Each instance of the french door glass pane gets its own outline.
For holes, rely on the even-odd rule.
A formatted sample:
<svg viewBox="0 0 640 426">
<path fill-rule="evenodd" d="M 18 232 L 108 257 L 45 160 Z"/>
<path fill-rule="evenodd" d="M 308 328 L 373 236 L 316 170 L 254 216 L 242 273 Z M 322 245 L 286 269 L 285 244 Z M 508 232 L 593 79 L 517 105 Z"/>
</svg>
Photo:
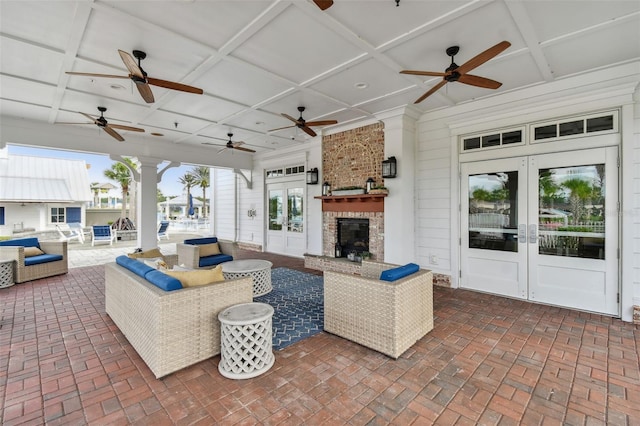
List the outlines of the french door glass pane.
<svg viewBox="0 0 640 426">
<path fill-rule="evenodd" d="M 544 169 L 539 170 L 539 253 L 545 255 L 576 257 L 598 259 L 605 259 L 605 168 L 604 164 Z"/>
<path fill-rule="evenodd" d="M 282 225 L 283 201 L 282 190 L 269 190 L 269 230 L 282 230 Z"/>
<path fill-rule="evenodd" d="M 303 188 L 291 188 L 287 190 L 288 206 L 288 224 L 287 231 L 292 232 L 303 232 Z"/>
<path fill-rule="evenodd" d="M 517 201 L 518 171 L 512 171 L 472 175 L 469 176 L 469 210 L 468 214 L 469 244 L 470 248 L 515 252 L 518 252 L 517 235 Z"/>
</svg>

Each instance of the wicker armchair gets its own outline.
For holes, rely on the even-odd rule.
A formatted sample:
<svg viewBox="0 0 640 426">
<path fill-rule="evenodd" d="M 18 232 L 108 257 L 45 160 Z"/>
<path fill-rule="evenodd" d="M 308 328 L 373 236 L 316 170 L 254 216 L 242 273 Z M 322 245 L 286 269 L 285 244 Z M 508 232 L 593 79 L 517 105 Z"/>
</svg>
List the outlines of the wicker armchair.
<svg viewBox="0 0 640 426">
<path fill-rule="evenodd" d="M 68 273 L 67 241 L 42 241 L 38 243 L 40 247 L 46 254 L 57 255 L 62 255 L 62 259 L 35 264 L 27 266 L 25 264 L 24 246 L 0 245 L 0 258 L 7 259 L 13 259 L 15 262 L 15 270 L 14 279 L 15 283 L 20 283 L 56 275 L 64 274 Z M 5 244 L 11 243 L 8 240 Z"/>
<path fill-rule="evenodd" d="M 433 292 L 431 271 L 422 269 L 417 272 L 393 282 L 379 280 L 381 271 L 399 266 L 366 260 L 362 262 L 361 276 L 329 271 L 324 271 L 324 330 L 380 352 L 396 359 L 433 328 Z"/>
<path fill-rule="evenodd" d="M 221 254 L 225 255 L 222 261 L 231 261 L 236 255 L 236 243 L 226 240 L 217 239 L 214 237 L 206 237 L 202 238 L 197 238 L 183 241 L 185 243 L 177 243 L 176 248 L 179 264 L 191 269 L 206 268 L 214 268 L 219 262 L 215 262 L 208 265 L 203 265 L 201 264 L 199 244 L 208 244 L 215 239 L 219 246 Z"/>
</svg>

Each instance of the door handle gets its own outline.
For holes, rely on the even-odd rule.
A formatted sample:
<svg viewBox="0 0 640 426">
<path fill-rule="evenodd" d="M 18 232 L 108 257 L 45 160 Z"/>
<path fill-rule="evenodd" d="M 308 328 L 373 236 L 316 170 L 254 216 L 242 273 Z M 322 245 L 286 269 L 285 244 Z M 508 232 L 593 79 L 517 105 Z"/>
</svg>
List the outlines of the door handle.
<svg viewBox="0 0 640 426">
<path fill-rule="evenodd" d="M 526 243 L 527 241 L 527 225 L 525 224 L 520 224 L 518 227 L 518 242 L 521 243 Z"/>
<path fill-rule="evenodd" d="M 535 224 L 530 224 L 529 227 L 529 243 L 534 244 L 537 242 L 537 225 Z"/>
</svg>

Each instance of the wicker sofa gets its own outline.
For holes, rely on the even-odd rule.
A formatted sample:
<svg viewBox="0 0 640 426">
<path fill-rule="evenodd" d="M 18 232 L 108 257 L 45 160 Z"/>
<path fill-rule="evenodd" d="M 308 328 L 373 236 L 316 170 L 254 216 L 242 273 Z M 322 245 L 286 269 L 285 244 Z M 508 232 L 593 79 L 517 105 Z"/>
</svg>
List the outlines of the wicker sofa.
<svg viewBox="0 0 640 426">
<path fill-rule="evenodd" d="M 7 259 L 13 259 L 15 263 L 14 283 L 21 283 L 51 276 L 68 273 L 68 249 L 66 241 L 40 241 L 34 237 L 20 239 L 8 240 L 0 242 L 0 258 Z M 38 247 L 46 254 L 29 257 L 25 259 L 25 247 Z"/>
<path fill-rule="evenodd" d="M 433 292 L 431 271 L 422 269 L 410 275 L 392 282 L 384 281 L 379 279 L 381 272 L 399 266 L 391 264 L 362 260 L 361 276 L 330 271 L 324 271 L 324 330 L 380 352 L 396 359 L 433 328 Z"/>
<path fill-rule="evenodd" d="M 151 370 L 157 379 L 220 353 L 220 324 L 216 315 L 224 309 L 235 304 L 252 302 L 253 298 L 251 277 L 170 291 L 164 291 L 131 271 L 115 263 L 105 264 L 105 307 L 108 314 Z"/>
</svg>

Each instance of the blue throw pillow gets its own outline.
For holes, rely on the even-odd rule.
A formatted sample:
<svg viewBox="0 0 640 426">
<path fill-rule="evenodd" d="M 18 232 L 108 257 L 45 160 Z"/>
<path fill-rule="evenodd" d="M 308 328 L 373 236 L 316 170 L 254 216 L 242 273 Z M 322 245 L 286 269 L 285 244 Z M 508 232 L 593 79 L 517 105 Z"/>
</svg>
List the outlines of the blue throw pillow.
<svg viewBox="0 0 640 426">
<path fill-rule="evenodd" d="M 147 281 L 161 289 L 165 291 L 170 291 L 177 290 L 183 288 L 181 282 L 176 278 L 165 274 L 158 270 L 151 270 L 144 277 Z"/>
<path fill-rule="evenodd" d="M 116 263 L 125 268 L 129 270 L 140 277 L 145 278 L 145 275 L 150 271 L 155 269 L 149 266 L 144 263 L 137 260 L 124 255 L 116 257 Z"/>
<path fill-rule="evenodd" d="M 419 271 L 420 268 L 418 264 L 410 263 L 405 265 L 395 268 L 383 271 L 381 274 L 380 279 L 381 280 L 392 282 L 405 277 Z"/>
</svg>

